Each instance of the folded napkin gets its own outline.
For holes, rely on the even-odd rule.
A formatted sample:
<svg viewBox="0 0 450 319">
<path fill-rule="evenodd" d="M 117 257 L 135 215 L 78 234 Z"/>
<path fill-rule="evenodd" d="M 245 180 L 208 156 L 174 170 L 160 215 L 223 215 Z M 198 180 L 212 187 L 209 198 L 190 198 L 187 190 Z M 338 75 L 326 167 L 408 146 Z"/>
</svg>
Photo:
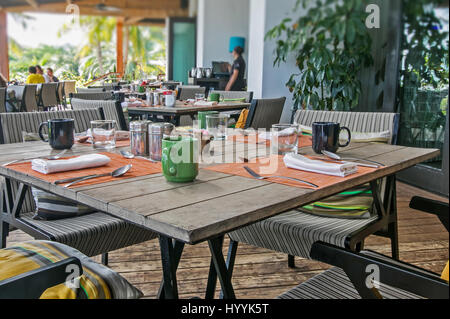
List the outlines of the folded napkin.
<svg viewBox="0 0 450 319">
<path fill-rule="evenodd" d="M 34 159 L 32 162 L 32 169 L 43 174 L 48 174 L 76 170 L 80 169 L 98 167 L 106 165 L 110 162 L 110 158 L 108 156 L 100 154 L 91 154 L 87 155 L 84 155 L 69 159 L 63 160 L 54 160 Z"/>
<path fill-rule="evenodd" d="M 143 102 L 139 101 L 134 101 L 132 102 L 122 102 L 121 104 L 122 108 L 134 107 L 138 107 L 143 105 Z"/>
<path fill-rule="evenodd" d="M 216 105 L 219 103 L 215 101 L 198 101 L 193 104 L 196 106 L 211 106 Z"/>
<path fill-rule="evenodd" d="M 313 160 L 301 155 L 297 154 L 288 154 L 283 157 L 285 165 L 289 168 L 307 171 L 322 174 L 336 176 L 344 177 L 353 174 L 357 172 L 357 165 L 353 163 L 329 163 L 318 160 Z"/>
<path fill-rule="evenodd" d="M 293 128 L 287 128 L 281 131 L 272 132 L 268 131 L 262 132 L 257 136 L 261 139 L 270 140 L 272 136 L 276 136 L 280 137 L 285 136 L 289 136 L 295 134 L 295 129 Z"/>
</svg>

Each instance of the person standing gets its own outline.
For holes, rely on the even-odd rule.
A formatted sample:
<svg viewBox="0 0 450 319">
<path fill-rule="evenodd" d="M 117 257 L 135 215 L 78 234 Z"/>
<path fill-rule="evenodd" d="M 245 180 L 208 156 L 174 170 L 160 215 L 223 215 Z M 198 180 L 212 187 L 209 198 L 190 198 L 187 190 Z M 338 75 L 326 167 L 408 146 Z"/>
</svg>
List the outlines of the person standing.
<svg viewBox="0 0 450 319">
<path fill-rule="evenodd" d="M 55 76 L 52 68 L 47 68 L 47 72 L 46 74 L 49 80 L 49 82 L 59 82 L 59 79 Z"/>
<path fill-rule="evenodd" d="M 245 89 L 245 82 L 244 77 L 245 75 L 246 65 L 245 61 L 242 56 L 243 52 L 244 51 L 242 47 L 236 46 L 232 52 L 234 60 L 233 65 L 229 65 L 230 77 L 229 81 L 225 89 L 227 91 L 241 91 Z"/>
<path fill-rule="evenodd" d="M 37 69 L 35 66 L 31 66 L 30 68 L 29 66 L 29 75 L 26 80 L 26 84 L 38 84 L 45 83 L 45 79 L 43 76 L 43 75 L 37 73 Z"/>
</svg>

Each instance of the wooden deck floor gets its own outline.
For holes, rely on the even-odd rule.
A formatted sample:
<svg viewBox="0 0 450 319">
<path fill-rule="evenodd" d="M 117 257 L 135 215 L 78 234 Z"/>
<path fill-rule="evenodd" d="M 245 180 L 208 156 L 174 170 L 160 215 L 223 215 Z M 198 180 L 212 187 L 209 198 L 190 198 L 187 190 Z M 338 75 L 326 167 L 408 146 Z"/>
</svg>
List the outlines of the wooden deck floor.
<svg viewBox="0 0 450 319">
<path fill-rule="evenodd" d="M 291 269 L 287 268 L 287 255 L 240 244 L 233 279 L 234 286 L 237 298 L 273 298 L 329 267 L 325 264 L 309 260 L 296 258 L 297 269 Z M 449 257 L 449 235 L 436 217 L 410 209 L 408 206 L 411 196 L 419 195 L 440 200 L 447 200 L 407 185 L 399 183 L 398 192 L 400 259 L 432 271 L 441 273 Z M 123 249 L 110 253 L 110 267 L 120 273 L 143 292 L 147 298 L 154 298 L 157 292 L 161 278 L 161 269 L 160 256 L 157 239 L 149 242 Z M 209 251 L 206 244 L 201 244 L 194 246 L 186 246 L 178 272 L 178 276 L 180 297 L 203 296 L 205 289 L 209 266 Z M 366 242 L 366 248 L 390 255 L 389 239 L 372 236 Z M 29 236 L 19 231 L 11 232 L 9 239 L 8 246 L 20 241 L 31 240 Z M 227 246 L 223 246 L 225 254 Z"/>
</svg>

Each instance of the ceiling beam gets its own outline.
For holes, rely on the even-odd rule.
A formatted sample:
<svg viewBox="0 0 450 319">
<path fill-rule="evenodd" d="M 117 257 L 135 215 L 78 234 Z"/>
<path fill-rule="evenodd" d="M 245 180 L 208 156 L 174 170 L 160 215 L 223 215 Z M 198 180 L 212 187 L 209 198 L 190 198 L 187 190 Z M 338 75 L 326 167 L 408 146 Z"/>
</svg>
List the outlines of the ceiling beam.
<svg viewBox="0 0 450 319">
<path fill-rule="evenodd" d="M 27 3 L 32 7 L 36 9 L 39 7 L 39 2 L 38 4 L 37 0 L 26 0 Z"/>
</svg>

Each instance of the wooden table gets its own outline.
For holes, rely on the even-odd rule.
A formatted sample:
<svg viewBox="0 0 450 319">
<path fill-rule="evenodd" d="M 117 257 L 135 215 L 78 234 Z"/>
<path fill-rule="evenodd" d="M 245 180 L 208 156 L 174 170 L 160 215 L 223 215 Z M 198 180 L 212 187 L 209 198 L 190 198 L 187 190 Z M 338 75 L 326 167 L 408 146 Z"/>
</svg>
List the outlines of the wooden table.
<svg viewBox="0 0 450 319">
<path fill-rule="evenodd" d="M 250 103 L 236 102 L 222 102 L 212 106 L 202 106 L 186 105 L 181 101 L 177 101 L 175 107 L 158 106 L 150 107 L 129 107 L 128 112 L 129 116 L 142 116 L 147 119 L 151 119 L 155 120 L 157 116 L 163 116 L 166 122 L 170 122 L 179 127 L 180 117 L 184 115 L 189 115 L 193 120 L 199 111 L 225 111 L 240 110 L 247 108 L 251 105 Z"/>
<path fill-rule="evenodd" d="M 159 233 L 164 277 L 163 296 L 170 298 L 177 298 L 176 270 L 185 243 L 192 244 L 207 241 L 212 255 L 211 268 L 218 275 L 225 297 L 234 299 L 234 292 L 222 252 L 223 237 L 227 232 L 278 214 L 290 209 L 310 203 L 350 188 L 388 176 L 438 155 L 440 150 L 413 148 L 381 144 L 355 143 L 339 152 L 345 156 L 369 159 L 385 164 L 386 166 L 367 174 L 317 190 L 298 188 L 250 178 L 229 175 L 201 169 L 198 177 L 195 182 L 183 184 L 168 183 L 161 174 L 157 174 L 70 189 L 64 188 L 12 170 L 6 167 L 0 166 L 0 174 L 8 179 L 15 180 L 26 186 L 32 186 L 92 207 Z M 0 145 L 0 165 L 15 159 L 45 156 L 51 152 L 50 146 L 41 142 L 29 142 L 25 148 L 23 144 Z M 213 143 L 214 151 L 213 159 L 220 160 L 226 151 L 235 158 L 244 157 L 248 158 L 269 154 L 265 144 L 234 144 L 230 140 Z M 76 145 L 66 156 L 96 152 L 91 147 Z M 312 153 L 311 147 L 300 149 L 300 153 Z M 16 200 L 20 200 L 18 193 Z"/>
</svg>

